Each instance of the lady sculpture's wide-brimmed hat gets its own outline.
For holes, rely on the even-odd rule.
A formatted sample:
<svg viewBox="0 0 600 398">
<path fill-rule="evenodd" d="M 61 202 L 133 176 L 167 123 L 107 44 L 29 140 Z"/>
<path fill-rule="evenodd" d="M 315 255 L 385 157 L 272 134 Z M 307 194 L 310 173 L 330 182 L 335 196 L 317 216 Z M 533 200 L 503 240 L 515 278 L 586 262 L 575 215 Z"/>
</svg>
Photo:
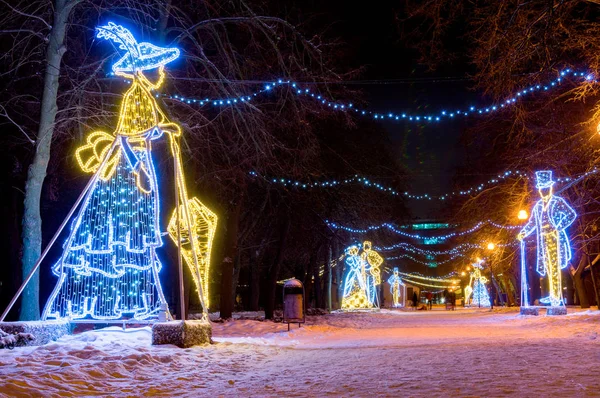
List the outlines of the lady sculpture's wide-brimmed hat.
<svg viewBox="0 0 600 398">
<path fill-rule="evenodd" d="M 118 44 L 118 48 L 127 52 L 111 67 L 114 72 L 133 72 L 147 70 L 151 70 L 164 65 L 178 58 L 180 54 L 179 49 L 175 48 L 160 47 L 147 42 L 138 43 L 129 30 L 110 21 L 107 25 L 97 27 L 97 37 L 112 41 Z"/>
</svg>

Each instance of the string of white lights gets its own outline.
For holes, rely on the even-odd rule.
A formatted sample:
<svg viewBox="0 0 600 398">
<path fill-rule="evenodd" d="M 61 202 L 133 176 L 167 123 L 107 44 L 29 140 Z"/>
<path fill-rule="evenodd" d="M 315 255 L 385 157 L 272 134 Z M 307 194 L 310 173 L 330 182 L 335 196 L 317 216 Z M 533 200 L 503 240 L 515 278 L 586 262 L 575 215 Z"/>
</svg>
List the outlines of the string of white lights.
<svg viewBox="0 0 600 398">
<path fill-rule="evenodd" d="M 481 241 L 477 244 L 471 243 L 463 243 L 447 250 L 428 250 L 419 248 L 406 242 L 400 242 L 393 245 L 382 247 L 374 247 L 378 251 L 390 251 L 398 249 L 406 249 L 414 253 L 417 252 L 420 254 L 432 256 L 455 254 L 456 253 L 464 253 L 470 250 L 484 249 L 486 244 L 490 242 Z M 498 247 L 515 247 L 519 245 L 513 241 L 509 243 L 501 243 L 495 245 Z"/>
<path fill-rule="evenodd" d="M 402 248 L 411 252 L 431 256 L 436 256 L 452 254 L 458 253 L 462 253 L 467 250 L 480 247 L 479 245 L 470 243 L 463 243 L 456 246 L 451 249 L 447 250 L 434 250 L 422 249 L 415 246 L 409 243 L 405 242 L 400 242 L 393 245 L 384 247 L 376 247 L 375 249 L 379 251 L 389 251 L 398 249 Z"/>
<path fill-rule="evenodd" d="M 437 282 L 455 283 L 459 283 L 461 279 L 449 279 L 448 276 L 455 275 L 455 273 L 454 272 L 445 277 L 429 277 L 416 273 L 407 273 L 399 272 L 399 274 L 405 277 L 424 280 L 428 281 Z"/>
<path fill-rule="evenodd" d="M 519 170 L 514 171 L 508 170 L 485 182 L 462 190 L 449 192 L 439 195 L 435 195 L 427 193 L 421 194 L 412 194 L 407 191 L 403 192 L 399 192 L 390 187 L 374 182 L 367 177 L 356 175 L 343 179 L 336 179 L 315 181 L 303 180 L 294 180 L 278 177 L 277 178 L 260 175 L 255 171 L 250 171 L 249 175 L 261 178 L 268 183 L 277 184 L 287 187 L 292 187 L 302 189 L 330 188 L 347 185 L 355 184 L 366 187 L 373 188 L 393 196 L 400 196 L 411 199 L 418 200 L 446 200 L 455 197 L 469 196 L 476 193 L 483 191 L 485 188 L 499 184 L 510 178 L 519 178 L 530 179 L 527 174 Z M 589 175 L 597 173 L 598 169 L 595 168 L 587 172 L 574 177 L 565 177 L 556 179 L 557 182 L 572 182 Z"/>
<path fill-rule="evenodd" d="M 466 107 L 462 109 L 448 110 L 442 110 L 438 112 L 429 114 L 393 111 L 387 112 L 376 112 L 356 107 L 349 102 L 331 100 L 320 94 L 313 91 L 304 84 L 284 79 L 279 79 L 267 84 L 261 89 L 249 94 L 224 98 L 198 98 L 188 97 L 177 94 L 156 94 L 156 96 L 202 107 L 206 106 L 221 107 L 244 105 L 260 95 L 271 93 L 277 88 L 288 87 L 297 95 L 313 99 L 323 106 L 337 111 L 348 112 L 375 120 L 423 123 L 439 122 L 443 120 L 452 120 L 459 117 L 493 114 L 515 104 L 537 92 L 545 92 L 560 86 L 566 78 L 580 79 L 587 82 L 596 82 L 594 75 L 586 71 L 573 71 L 569 68 L 560 72 L 557 78 L 548 80 L 545 84 L 537 84 L 521 89 L 501 102 L 493 104 Z"/>
<path fill-rule="evenodd" d="M 418 281 L 412 280 L 408 278 L 404 277 L 406 278 L 403 278 L 403 281 L 414 285 L 428 287 L 435 288 L 443 290 L 450 288 L 456 287 L 457 286 L 452 284 L 444 285 L 434 285 Z"/>
<path fill-rule="evenodd" d="M 528 178 L 527 175 L 518 170 L 516 171 L 507 171 L 488 181 L 464 190 L 450 192 L 440 195 L 431 195 L 426 193 L 419 195 L 412 194 L 407 191 L 403 192 L 398 192 L 390 187 L 371 181 L 369 178 L 356 175 L 352 177 L 338 180 L 338 179 L 318 181 L 303 181 L 269 177 L 260 175 L 254 171 L 249 172 L 250 176 L 260 177 L 269 183 L 278 184 L 287 187 L 294 187 L 303 189 L 320 188 L 329 188 L 344 185 L 356 184 L 380 190 L 394 196 L 401 196 L 416 200 L 446 200 L 455 196 L 467 196 L 480 191 L 489 186 L 498 184 L 509 178 L 515 177 L 519 178 Z"/>
<path fill-rule="evenodd" d="M 405 258 L 409 259 L 417 263 L 428 266 L 432 267 L 436 267 L 447 263 L 452 261 L 459 257 L 463 257 L 463 254 L 457 254 L 453 256 L 448 259 L 441 261 L 429 260 L 431 261 L 422 261 L 417 259 L 410 255 L 406 254 L 403 254 L 398 256 L 388 257 L 385 258 L 386 261 L 397 260 Z"/>
<path fill-rule="evenodd" d="M 424 236 L 417 234 L 412 234 L 399 229 L 390 223 L 385 223 L 378 225 L 373 225 L 363 229 L 356 229 L 326 220 L 325 223 L 330 227 L 334 229 L 341 229 L 351 233 L 359 233 L 361 234 L 382 229 L 385 228 L 399 235 L 410 238 L 417 239 L 423 239 L 421 238 L 443 240 L 455 237 L 467 235 L 480 229 L 486 225 L 490 225 L 500 229 L 507 229 L 511 230 L 513 229 L 522 228 L 522 225 L 502 225 L 492 222 L 489 220 L 481 221 L 477 223 L 472 227 L 462 232 L 454 232 L 443 235 L 435 236 Z"/>
</svg>

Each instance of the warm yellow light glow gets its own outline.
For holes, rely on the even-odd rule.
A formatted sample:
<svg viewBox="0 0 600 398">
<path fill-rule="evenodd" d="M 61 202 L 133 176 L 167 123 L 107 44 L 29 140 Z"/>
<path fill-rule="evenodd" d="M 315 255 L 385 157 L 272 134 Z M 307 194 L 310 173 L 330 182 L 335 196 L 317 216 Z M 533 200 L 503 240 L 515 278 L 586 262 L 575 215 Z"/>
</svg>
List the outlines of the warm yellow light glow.
<svg viewBox="0 0 600 398">
<path fill-rule="evenodd" d="M 493 243 L 488 243 L 487 248 L 489 250 L 494 250 L 495 248 L 495 244 Z"/>
<path fill-rule="evenodd" d="M 518 219 L 521 220 L 527 220 L 528 218 L 528 214 L 526 210 L 520 210 L 518 214 Z"/>
<path fill-rule="evenodd" d="M 123 136 L 134 151 L 147 148 L 156 131 L 165 132 L 177 137 L 181 135 L 181 129 L 177 124 L 170 122 L 158 105 L 151 91 L 160 88 L 165 79 L 164 67 L 160 66 L 159 71 L 159 78 L 156 83 L 152 83 L 140 72 L 129 74 L 121 72 L 115 73 L 131 81 L 131 86 L 124 95 L 121 105 L 117 128 L 112 135 L 101 131 L 92 132 L 86 139 L 87 143 L 76 150 L 76 159 L 84 172 L 96 172 L 116 137 Z M 100 174 L 101 178 L 106 181 L 112 176 L 124 149 L 120 147 L 120 150 L 114 151 L 112 157 L 106 164 Z M 138 175 L 138 187 L 143 190 L 142 182 Z M 142 161 L 141 170 L 148 173 Z"/>
<path fill-rule="evenodd" d="M 463 271 L 462 273 L 461 271 L 461 276 L 465 276 L 466 274 L 467 273 Z"/>
<path fill-rule="evenodd" d="M 177 189 L 179 197 L 179 233 L 181 237 L 181 255 L 190 269 L 205 312 L 208 310 L 208 281 L 211 249 L 217 222 L 217 216 L 196 198 L 189 199 L 182 167 L 181 152 L 178 140 L 181 135 L 181 127 L 175 123 L 170 122 L 158 105 L 151 91 L 159 89 L 165 79 L 164 66 L 158 69 L 159 77 L 156 83 L 152 83 L 140 72 L 133 73 L 117 72 L 115 74 L 131 81 L 131 86 L 125 94 L 121 106 L 117 128 L 112 135 L 101 131 L 92 132 L 87 138 L 87 143 L 76 150 L 76 159 L 84 172 L 96 172 L 115 139 L 120 139 L 123 143 L 114 153 L 100 172 L 100 178 L 107 180 L 112 176 L 121 157 L 132 158 L 151 149 L 151 141 L 166 133 L 169 138 L 171 151 L 174 161 Z M 154 171 L 146 170 L 146 162 L 138 162 L 134 170 L 137 176 L 137 186 L 142 192 L 149 193 L 145 186 L 146 176 Z M 177 208 L 168 225 L 169 234 L 176 244 L 178 231 Z"/>
<path fill-rule="evenodd" d="M 208 283 L 210 268 L 210 260 L 212 244 L 216 229 L 218 219 L 215 213 L 209 209 L 196 198 L 188 199 L 187 209 L 188 215 L 185 214 L 186 210 L 184 206 L 179 206 L 180 212 L 179 216 L 180 224 L 181 252 L 184 259 L 191 271 L 197 290 L 202 292 L 205 306 L 209 307 L 209 292 Z M 177 213 L 175 209 L 168 226 L 168 232 L 173 241 L 177 244 Z M 186 219 L 190 218 L 191 228 L 190 228 Z"/>
<path fill-rule="evenodd" d="M 341 308 L 347 310 L 377 308 L 379 307 L 379 301 L 377 291 L 377 287 L 381 282 L 381 274 L 380 267 L 384 260 L 377 252 L 372 249 L 372 245 L 370 241 L 364 241 L 361 252 L 357 246 L 352 246 L 346 249 L 346 257 L 345 262 L 348 268 L 347 274 L 344 285 L 344 295 Z"/>
</svg>

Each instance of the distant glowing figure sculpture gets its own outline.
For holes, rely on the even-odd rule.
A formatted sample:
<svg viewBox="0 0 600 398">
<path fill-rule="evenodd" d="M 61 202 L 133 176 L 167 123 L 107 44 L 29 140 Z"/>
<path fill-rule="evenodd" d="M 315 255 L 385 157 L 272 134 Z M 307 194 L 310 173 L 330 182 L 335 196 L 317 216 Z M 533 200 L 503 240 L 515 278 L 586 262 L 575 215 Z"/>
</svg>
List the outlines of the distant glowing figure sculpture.
<svg viewBox="0 0 600 398">
<path fill-rule="evenodd" d="M 478 263 L 473 264 L 473 271 L 471 274 L 471 280 L 473 284 L 472 293 L 473 299 L 471 304 L 475 306 L 486 307 L 490 307 L 491 303 L 487 289 L 485 285 L 488 281 L 487 278 L 482 275 L 481 272 L 482 267 L 480 262 L 476 262 Z"/>
<path fill-rule="evenodd" d="M 179 235 L 192 243 L 202 239 L 208 241 L 208 246 L 195 243 L 188 246 L 193 255 L 188 256 L 182 247 L 183 258 L 192 257 L 196 265 L 200 257 L 208 259 L 217 217 L 209 211 L 203 213 L 204 206 L 195 199 L 188 200 L 181 164 L 178 140 L 182 131 L 177 124 L 170 122 L 155 100 L 151 91 L 160 88 L 165 78 L 164 65 L 178 58 L 180 53 L 177 48 L 161 48 L 148 43 L 138 43 L 129 30 L 113 23 L 97 28 L 97 37 L 115 42 L 124 54 L 112 67 L 114 74 L 130 81 L 132 86 L 124 94 L 117 127 L 113 134 L 97 131 L 87 136 L 87 143 L 76 150 L 76 158 L 84 171 L 95 173 L 74 220 L 61 257 L 53 267 L 53 272 L 60 278 L 45 307 L 42 317 L 79 319 L 87 317 L 103 320 L 127 317 L 142 319 L 156 316 L 162 305 L 166 305 L 158 275 L 162 266 L 155 250 L 163 245 L 159 223 L 160 216 L 158 186 L 152 154 L 152 143 L 167 134 L 174 160 L 181 223 Z M 143 72 L 158 68 L 158 80 L 153 84 Z M 198 275 L 201 267 L 194 266 L 191 274 Z M 187 204 L 194 200 L 193 212 Z M 203 291 L 198 280 L 199 292 Z M 199 233 L 192 232 L 195 226 Z"/>
<path fill-rule="evenodd" d="M 394 267 L 393 274 L 389 277 L 387 282 L 390 284 L 390 292 L 393 298 L 393 307 L 396 308 L 404 306 L 400 301 L 400 288 L 403 287 L 402 295 L 403 301 L 406 297 L 406 287 L 398 273 L 399 272 L 397 267 Z"/>
<path fill-rule="evenodd" d="M 472 277 L 471 275 L 471 280 L 469 284 L 469 285 L 464 288 L 464 300 L 465 304 L 469 302 L 470 299 L 473 292 L 473 288 L 471 287 Z"/>
<path fill-rule="evenodd" d="M 383 258 L 376 252 L 372 248 L 371 241 L 363 241 L 363 251 L 361 254 L 361 258 L 365 268 L 366 280 L 367 296 L 371 305 L 374 307 L 379 307 L 379 300 L 377 292 L 378 288 L 377 288 L 381 283 L 381 272 L 380 267 L 383 262 Z"/>
<path fill-rule="evenodd" d="M 353 245 L 345 249 L 345 261 L 347 268 L 342 301 L 342 309 L 365 309 L 374 308 L 379 306 L 377 291 L 377 287 L 381 282 L 380 267 L 383 262 L 383 258 L 371 248 L 371 242 L 365 241 L 362 246 L 362 254 L 360 251 L 361 245 Z"/>
<path fill-rule="evenodd" d="M 534 206 L 528 221 L 518 235 L 518 239 L 523 242 L 524 238 L 536 232 L 537 236 L 537 257 L 536 270 L 540 276 L 548 276 L 549 296 L 542 298 L 541 302 L 555 306 L 564 305 L 562 291 L 561 270 L 566 268 L 571 258 L 571 248 L 566 229 L 575 221 L 577 214 L 567 203 L 564 199 L 553 194 L 553 187 L 552 170 L 536 171 L 536 186 L 541 198 Z M 526 278 L 526 271 L 522 271 L 522 278 Z M 524 258 L 524 249 L 521 254 Z M 526 302 L 522 305 L 527 306 Z"/>
</svg>

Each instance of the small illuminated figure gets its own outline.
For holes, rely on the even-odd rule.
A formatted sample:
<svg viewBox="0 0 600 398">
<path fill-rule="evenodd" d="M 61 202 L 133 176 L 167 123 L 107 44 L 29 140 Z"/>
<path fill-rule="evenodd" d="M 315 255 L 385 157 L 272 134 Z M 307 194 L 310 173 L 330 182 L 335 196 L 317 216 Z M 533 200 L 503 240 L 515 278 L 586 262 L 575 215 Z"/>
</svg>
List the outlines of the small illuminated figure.
<svg viewBox="0 0 600 398">
<path fill-rule="evenodd" d="M 366 278 L 363 261 L 359 255 L 359 245 L 353 245 L 345 249 L 345 258 L 344 260 L 347 268 L 347 272 L 344 284 L 342 303 L 342 309 L 371 308 L 367 295 Z"/>
<path fill-rule="evenodd" d="M 369 301 L 372 307 L 379 307 L 379 300 L 377 292 L 378 288 L 377 288 L 381 283 L 381 272 L 380 267 L 383 262 L 383 258 L 376 252 L 372 248 L 371 241 L 365 241 L 363 244 L 363 251 L 361 254 L 361 258 L 365 268 L 367 295 Z"/>
<path fill-rule="evenodd" d="M 125 317 L 139 319 L 155 317 L 166 304 L 158 274 L 163 267 L 155 251 L 163 244 L 159 221 L 160 214 L 158 184 L 153 157 L 153 143 L 167 135 L 174 160 L 181 215 L 181 238 L 193 242 L 182 249 L 184 258 L 191 257 L 185 250 L 192 252 L 196 264 L 199 258 L 208 259 L 216 222 L 214 214 L 202 210 L 202 204 L 195 199 L 188 200 L 181 166 L 178 138 L 182 135 L 180 127 L 169 120 L 157 103 L 152 92 L 162 86 L 165 77 L 164 66 L 180 56 L 177 48 L 162 48 L 149 43 L 138 43 L 128 29 L 112 23 L 97 28 L 97 37 L 115 42 L 122 56 L 112 67 L 114 74 L 128 80 L 131 85 L 123 96 L 117 128 L 111 134 L 100 131 L 92 132 L 87 138 L 87 143 L 76 150 L 76 158 L 84 172 L 95 173 L 72 224 L 70 233 L 63 247 L 63 253 L 53 267 L 53 273 L 59 277 L 57 284 L 49 298 L 42 315 L 43 319 L 71 318 L 118 319 Z M 202 267 L 198 265 L 192 272 L 200 292 L 203 282 L 198 274 Z M 157 69 L 158 79 L 154 83 L 144 73 Z M 203 234 L 202 240 L 210 244 L 199 243 L 197 234 Z M 192 211 L 188 206 L 189 201 L 195 201 Z M 198 253 L 201 248 L 207 252 Z"/>
<path fill-rule="evenodd" d="M 484 307 L 490 307 L 491 303 L 487 289 L 485 285 L 488 281 L 486 277 L 481 274 L 482 267 L 481 262 L 476 262 L 478 263 L 473 264 L 473 271 L 471 274 L 471 280 L 473 284 L 472 293 L 473 299 L 471 304 L 475 306 Z"/>
<path fill-rule="evenodd" d="M 528 221 L 518 235 L 518 239 L 522 240 L 535 232 L 537 236 L 537 257 L 536 270 L 540 276 L 548 276 L 549 296 L 539 299 L 543 303 L 558 306 L 564 305 L 562 291 L 561 270 L 566 268 L 571 258 L 571 251 L 569 239 L 566 230 L 576 219 L 576 213 L 563 198 L 553 194 L 553 187 L 552 170 L 536 171 L 536 186 L 541 198 L 534 206 Z"/>
<path fill-rule="evenodd" d="M 390 284 L 390 292 L 393 298 L 393 307 L 396 308 L 404 306 L 400 301 L 400 288 L 403 288 L 402 294 L 402 298 L 405 299 L 405 291 L 406 287 L 399 275 L 398 267 L 394 267 L 393 274 L 389 277 L 387 282 Z"/>
<path fill-rule="evenodd" d="M 360 253 L 361 245 L 353 245 L 345 249 L 345 263 L 347 268 L 342 301 L 342 309 L 365 309 L 374 308 L 379 306 L 377 291 L 377 287 L 381 282 L 380 267 L 383 262 L 383 258 L 371 248 L 371 242 L 365 241 L 362 246 L 363 251 Z"/>
<path fill-rule="evenodd" d="M 472 276 L 469 285 L 464 288 L 464 300 L 465 304 L 469 303 L 469 301 L 473 292 L 473 288 L 471 286 L 472 280 Z"/>
</svg>

